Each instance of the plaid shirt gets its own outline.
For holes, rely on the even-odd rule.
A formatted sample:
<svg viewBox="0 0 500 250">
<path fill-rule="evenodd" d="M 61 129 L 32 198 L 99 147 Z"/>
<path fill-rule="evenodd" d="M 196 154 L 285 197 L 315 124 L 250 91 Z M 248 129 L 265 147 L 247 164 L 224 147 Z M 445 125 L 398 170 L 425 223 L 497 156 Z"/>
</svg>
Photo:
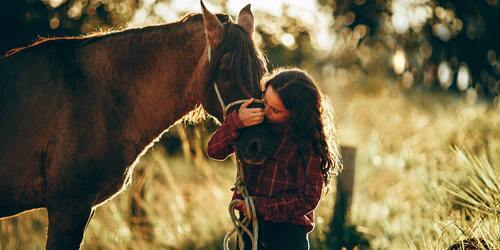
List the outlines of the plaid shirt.
<svg viewBox="0 0 500 250">
<path fill-rule="evenodd" d="M 286 122 L 273 124 L 271 129 L 277 134 L 277 147 L 274 153 L 269 155 L 263 166 L 247 165 L 243 162 L 244 176 L 249 194 L 254 197 L 257 212 L 259 217 L 266 221 L 281 222 L 287 222 L 304 226 L 308 233 L 314 228 L 314 210 L 318 204 L 321 197 L 323 182 L 320 166 L 320 157 L 312 152 L 312 149 L 308 150 L 307 155 L 306 166 L 303 165 L 297 154 L 297 146 L 291 137 L 291 123 Z M 234 141 L 238 138 L 239 130 L 244 127 L 236 112 L 231 112 L 223 123 L 209 139 L 207 151 L 209 157 L 218 160 L 224 160 L 235 151 Z M 240 195 L 233 193 L 233 199 L 241 199 Z"/>
</svg>

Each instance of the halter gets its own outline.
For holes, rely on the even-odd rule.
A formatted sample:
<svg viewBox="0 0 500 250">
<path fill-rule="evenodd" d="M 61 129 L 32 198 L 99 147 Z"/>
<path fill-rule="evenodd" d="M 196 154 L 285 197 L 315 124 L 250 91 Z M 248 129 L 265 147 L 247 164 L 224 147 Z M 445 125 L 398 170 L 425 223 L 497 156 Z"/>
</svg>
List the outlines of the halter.
<svg viewBox="0 0 500 250">
<path fill-rule="evenodd" d="M 248 99 L 237 100 L 232 102 L 227 105 L 225 105 L 225 103 L 221 95 L 216 81 L 214 79 L 214 88 L 220 105 L 223 111 L 223 116 L 225 120 L 227 113 L 233 106 L 241 104 L 247 101 Z M 208 62 L 211 62 L 211 47 L 209 43 L 208 46 Z M 254 99 L 253 103 L 254 102 L 257 103 L 264 104 L 264 101 L 261 99 Z M 247 93 L 249 92 L 245 91 L 243 91 Z"/>
<path fill-rule="evenodd" d="M 258 222 L 256 209 L 253 197 L 250 196 L 246 187 L 243 174 L 243 167 L 238 156 L 237 158 L 237 176 L 235 186 L 236 191 L 242 195 L 246 205 L 248 217 L 243 218 L 242 220 L 238 219 L 234 212 L 236 203 L 236 201 L 232 201 L 229 206 L 229 213 L 233 223 L 234 228 L 224 236 L 224 250 L 229 250 L 229 241 L 232 234 L 236 233 L 238 238 L 238 242 L 240 250 L 244 249 L 243 240 L 243 234 L 247 234 L 252 242 L 252 250 L 257 250 L 258 242 Z M 231 107 L 241 104 L 247 101 L 248 99 L 237 100 L 230 103 L 226 106 L 221 95 L 216 82 L 214 79 L 214 88 L 220 105 L 223 111 L 223 116 L 225 120 L 227 113 Z M 211 47 L 208 43 L 208 62 L 211 62 Z M 261 99 L 254 99 L 254 102 L 263 104 L 265 102 Z M 254 230 L 248 229 L 251 222 Z M 241 89 L 244 94 L 249 92 Z M 238 85 L 240 88 L 244 88 L 242 86 Z"/>
</svg>

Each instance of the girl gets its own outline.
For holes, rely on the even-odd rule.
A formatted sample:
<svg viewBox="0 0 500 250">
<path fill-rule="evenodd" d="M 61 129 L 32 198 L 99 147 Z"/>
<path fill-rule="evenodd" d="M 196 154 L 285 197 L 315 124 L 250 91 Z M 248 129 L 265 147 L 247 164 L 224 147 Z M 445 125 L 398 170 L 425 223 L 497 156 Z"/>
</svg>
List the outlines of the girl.
<svg viewBox="0 0 500 250">
<path fill-rule="evenodd" d="M 320 91 L 310 76 L 300 69 L 279 69 L 262 81 L 264 93 L 264 109 L 256 108 L 248 108 L 253 99 L 242 104 L 238 111 L 230 113 L 208 142 L 208 157 L 221 160 L 234 152 L 234 142 L 238 137 L 240 129 L 260 123 L 266 118 L 276 136 L 276 149 L 271 152 L 262 166 L 244 166 L 244 177 L 249 194 L 254 198 L 259 223 L 259 249 L 309 249 L 308 233 L 314 228 L 314 210 L 317 206 L 324 190 L 328 185 L 332 176 L 337 174 L 341 167 L 338 147 L 329 110 Z M 239 195 L 233 193 L 233 200 L 238 200 L 236 207 L 240 212 L 246 215 L 246 206 Z M 246 237 L 244 249 L 251 249 L 251 241 Z"/>
</svg>

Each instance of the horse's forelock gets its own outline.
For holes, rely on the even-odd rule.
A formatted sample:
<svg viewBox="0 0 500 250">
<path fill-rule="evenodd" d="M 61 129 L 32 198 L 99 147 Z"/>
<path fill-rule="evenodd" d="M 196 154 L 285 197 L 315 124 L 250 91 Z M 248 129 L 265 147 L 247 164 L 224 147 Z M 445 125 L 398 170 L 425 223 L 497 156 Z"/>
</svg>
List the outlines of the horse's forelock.
<svg viewBox="0 0 500 250">
<path fill-rule="evenodd" d="M 223 24 L 225 28 L 223 40 L 215 49 L 211 66 L 211 78 L 213 79 L 217 72 L 220 61 L 223 55 L 228 52 L 232 54 L 231 61 L 231 79 L 237 84 L 246 90 L 254 97 L 261 98 L 261 92 L 259 86 L 259 82 L 266 70 L 266 61 L 261 52 L 255 45 L 252 40 L 241 26 L 240 26 L 229 21 Z"/>
</svg>

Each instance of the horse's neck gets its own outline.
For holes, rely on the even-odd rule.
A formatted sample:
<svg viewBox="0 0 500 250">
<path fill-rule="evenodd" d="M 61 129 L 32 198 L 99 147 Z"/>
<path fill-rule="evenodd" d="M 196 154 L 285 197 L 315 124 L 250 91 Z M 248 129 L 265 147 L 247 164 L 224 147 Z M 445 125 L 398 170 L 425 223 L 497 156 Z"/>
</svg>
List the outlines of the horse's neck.
<svg viewBox="0 0 500 250">
<path fill-rule="evenodd" d="M 193 109 L 200 103 L 200 88 L 202 83 L 197 81 L 201 65 L 200 60 L 205 49 L 205 41 L 202 25 L 191 24 L 187 28 L 179 27 L 159 27 L 148 31 L 126 34 L 122 37 L 117 36 L 112 42 L 107 44 L 108 57 L 113 71 L 110 75 L 112 84 L 108 89 L 120 92 L 124 95 L 126 104 L 118 104 L 127 108 L 128 115 L 122 122 L 124 138 L 141 149 L 148 144 L 176 121 Z"/>
</svg>

